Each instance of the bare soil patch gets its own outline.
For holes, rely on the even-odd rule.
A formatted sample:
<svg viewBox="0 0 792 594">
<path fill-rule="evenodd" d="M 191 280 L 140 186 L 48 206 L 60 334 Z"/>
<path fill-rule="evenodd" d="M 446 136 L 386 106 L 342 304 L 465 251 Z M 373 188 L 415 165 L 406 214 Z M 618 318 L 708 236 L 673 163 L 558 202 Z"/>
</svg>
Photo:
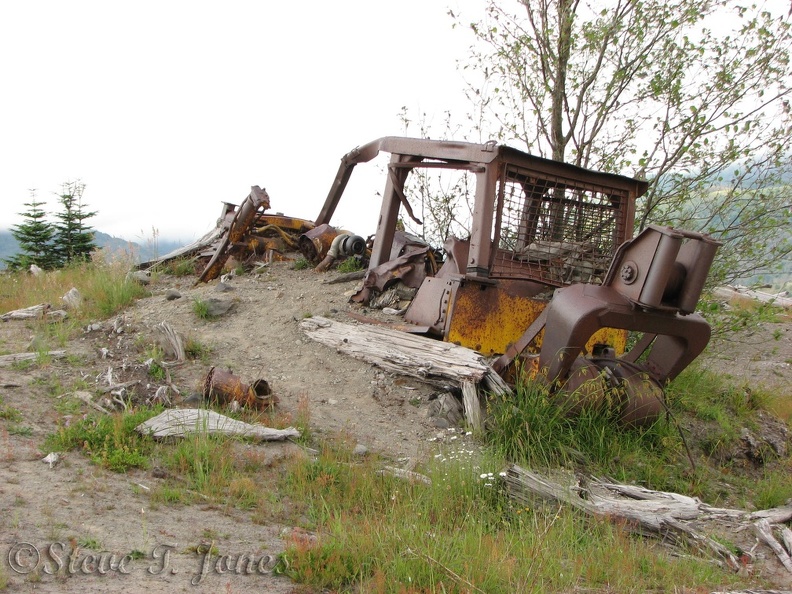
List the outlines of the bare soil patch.
<svg viewBox="0 0 792 594">
<path fill-rule="evenodd" d="M 190 580 L 200 577 L 204 558 L 194 550 L 203 543 L 213 542 L 219 554 L 246 555 L 258 561 L 281 552 L 290 526 L 264 524 L 252 512 L 214 505 L 170 506 L 152 505 L 147 494 L 161 480 L 155 471 L 132 471 L 120 475 L 102 469 L 77 452 L 66 452 L 52 468 L 42 461 L 44 438 L 61 424 L 93 410 L 85 404 L 73 413 L 55 410 L 64 400 L 50 395 L 57 385 L 66 389 L 81 379 L 95 386 L 139 380 L 133 391 L 138 402 L 153 397 L 161 384 L 150 380 L 144 352 L 161 337 L 153 327 L 165 320 L 182 335 L 212 349 L 208 356 L 170 369 L 172 383 L 181 391 L 180 397 L 171 393 L 176 407 L 199 392 L 211 366 L 230 370 L 246 383 L 266 378 L 280 402 L 277 409 L 284 418 L 309 413 L 311 430 L 319 437 L 340 436 L 393 459 L 394 463 L 409 468 L 429 451 L 434 441 L 451 433 L 434 427 L 426 415 L 431 388 L 409 379 L 394 377 L 310 340 L 298 327 L 305 316 L 320 315 L 351 321 L 347 316 L 349 284 L 324 284 L 334 275 L 292 270 L 288 263 L 276 263 L 257 274 L 237 277 L 223 283 L 229 290 L 218 290 L 219 283 L 193 286 L 194 277 L 161 276 L 150 286 L 151 294 L 114 319 L 98 322 L 66 346 L 69 356 L 79 358 L 79 364 L 57 359 L 44 367 L 0 368 L 0 388 L 4 406 L 22 413 L 12 426 L 25 428 L 21 435 L 5 421 L 0 424 L 0 509 L 3 557 L 22 541 L 42 549 L 52 543 L 92 542 L 120 558 L 134 549 L 148 555 L 127 564 L 130 576 L 114 569 L 100 576 L 88 559 L 87 572 L 80 564 L 96 551 L 83 547 L 77 560 L 67 559 L 58 573 L 58 561 L 45 554 L 40 565 L 57 576 L 40 571 L 22 576 L 5 567 L 11 591 L 77 592 L 132 591 L 166 592 L 194 590 Z M 256 571 L 242 576 L 237 569 L 223 574 L 212 564 L 201 582 L 208 591 L 245 592 L 249 591 L 290 592 L 295 587 L 287 579 Z M 0 344 L 7 353 L 27 350 L 34 331 L 23 321 L 0 324 Z M 302 450 L 289 442 L 244 445 L 256 449 L 271 465 Z M 230 312 L 214 320 L 201 320 L 194 312 L 195 299 L 232 301 Z M 168 551 L 168 569 L 160 572 L 161 556 Z M 182 297 L 167 301 L 167 290 L 177 290 Z M 103 404 L 110 407 L 113 394 L 107 394 Z"/>
</svg>

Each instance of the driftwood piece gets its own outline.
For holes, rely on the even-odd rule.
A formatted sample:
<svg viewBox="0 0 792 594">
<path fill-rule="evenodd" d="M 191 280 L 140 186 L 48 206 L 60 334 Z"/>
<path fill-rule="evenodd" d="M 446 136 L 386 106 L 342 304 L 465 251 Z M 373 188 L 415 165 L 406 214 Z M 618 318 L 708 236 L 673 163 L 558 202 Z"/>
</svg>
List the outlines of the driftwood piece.
<svg viewBox="0 0 792 594">
<path fill-rule="evenodd" d="M 93 401 L 93 397 L 91 393 L 84 391 L 76 391 L 65 395 L 70 395 L 82 401 L 86 404 L 99 411 L 105 414 L 109 414 L 112 412 L 99 404 Z"/>
<path fill-rule="evenodd" d="M 783 542 L 788 554 L 792 555 L 792 530 L 782 525 L 781 529 L 782 542 Z"/>
<path fill-rule="evenodd" d="M 478 384 L 484 380 L 485 385 L 505 385 L 480 354 L 464 347 L 374 325 L 352 325 L 317 316 L 301 321 L 301 327 L 309 337 L 340 352 L 374 364 L 389 371 L 413 377 L 430 384 L 443 388 L 451 384 L 461 387 L 464 382 Z"/>
<path fill-rule="evenodd" d="M 4 355 L 0 356 L 0 367 L 12 365 L 12 364 L 17 362 L 35 360 L 41 356 L 48 356 L 54 358 L 62 358 L 66 356 L 66 350 L 58 350 L 56 351 L 50 351 L 42 353 L 19 353 Z"/>
<path fill-rule="evenodd" d="M 132 386 L 140 384 L 142 382 L 139 380 L 131 380 L 126 382 L 116 383 L 110 383 L 107 387 L 99 388 L 103 393 L 107 393 L 114 392 L 120 390 L 124 390 Z M 108 381 L 112 379 L 111 374 L 108 374 Z"/>
<path fill-rule="evenodd" d="M 157 438 L 170 437 L 181 437 L 198 432 L 252 438 L 257 440 L 266 441 L 284 440 L 291 437 L 300 437 L 300 431 L 292 427 L 284 429 L 275 429 L 259 425 L 255 425 L 236 420 L 207 409 L 170 409 L 138 425 L 136 429 L 139 433 Z"/>
<path fill-rule="evenodd" d="M 788 565 L 782 553 L 789 558 L 772 535 L 769 517 L 778 523 L 788 521 L 792 516 L 792 505 L 754 512 L 709 506 L 696 498 L 675 493 L 655 491 L 635 486 L 611 483 L 597 479 L 586 479 L 585 484 L 569 482 L 564 485 L 515 465 L 510 465 L 501 476 L 509 496 L 523 504 L 531 504 L 538 498 L 567 503 L 587 513 L 617 521 L 636 533 L 663 537 L 664 542 L 679 546 L 690 545 L 703 552 L 712 553 L 734 570 L 741 566 L 735 555 L 720 543 L 706 535 L 699 527 L 701 523 L 710 521 L 722 526 L 732 527 L 736 531 L 753 526 L 787 569 L 792 573 L 792 566 Z M 777 551 L 775 545 L 782 550 Z"/>
<path fill-rule="evenodd" d="M 42 318 L 51 307 L 51 305 L 47 303 L 43 303 L 31 307 L 10 311 L 4 314 L 0 315 L 0 320 L 4 321 Z"/>
</svg>

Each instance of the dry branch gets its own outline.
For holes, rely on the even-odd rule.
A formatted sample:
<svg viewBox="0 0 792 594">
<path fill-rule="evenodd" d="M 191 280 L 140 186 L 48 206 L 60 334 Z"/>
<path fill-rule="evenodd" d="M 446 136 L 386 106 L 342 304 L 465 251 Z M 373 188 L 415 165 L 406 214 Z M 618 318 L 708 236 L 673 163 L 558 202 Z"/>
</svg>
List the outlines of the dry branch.
<svg viewBox="0 0 792 594">
<path fill-rule="evenodd" d="M 785 568 L 792 574 L 792 559 L 780 543 L 775 538 L 770 524 L 766 519 L 762 519 L 753 524 L 758 537 L 770 547 Z"/>
<path fill-rule="evenodd" d="M 136 429 L 139 433 L 157 438 L 168 437 L 181 437 L 195 433 L 219 434 L 252 438 L 263 441 L 284 440 L 290 437 L 299 437 L 300 432 L 292 427 L 280 430 L 259 425 L 255 425 L 236 420 L 207 409 L 170 409 L 138 425 Z"/>
<path fill-rule="evenodd" d="M 99 411 L 105 414 L 109 414 L 112 412 L 95 402 L 93 400 L 91 393 L 84 391 L 77 391 L 65 395 L 70 395 L 82 401 L 86 404 Z"/>
</svg>

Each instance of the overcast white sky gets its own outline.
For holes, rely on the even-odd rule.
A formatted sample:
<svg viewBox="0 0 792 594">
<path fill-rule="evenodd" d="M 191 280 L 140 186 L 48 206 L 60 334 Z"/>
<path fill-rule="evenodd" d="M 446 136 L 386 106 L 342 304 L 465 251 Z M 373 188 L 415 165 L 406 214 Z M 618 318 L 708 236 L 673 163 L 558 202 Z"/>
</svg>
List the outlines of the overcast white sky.
<svg viewBox="0 0 792 594">
<path fill-rule="evenodd" d="M 484 3 L 476 0 L 345 0 L 261 1 L 141 0 L 134 2 L 68 0 L 19 1 L 0 2 L 0 229 L 18 223 L 33 188 L 51 213 L 58 210 L 55 194 L 65 181 L 81 180 L 85 185 L 84 202 L 99 214 L 89 221 L 95 229 L 134 241 L 159 236 L 190 242 L 212 228 L 224 201 L 240 203 L 254 184 L 268 189 L 274 211 L 310 219 L 316 218 L 344 152 L 381 136 L 404 134 L 398 114 L 403 105 L 415 116 L 423 112 L 440 122 L 444 108 L 466 109 L 456 59 L 465 60 L 471 39 L 465 30 L 453 30 L 448 8 L 477 20 Z M 385 178 L 378 174 L 368 187 L 352 187 L 333 220 L 362 235 L 374 232 L 379 203 L 373 193 L 382 190 Z"/>
</svg>

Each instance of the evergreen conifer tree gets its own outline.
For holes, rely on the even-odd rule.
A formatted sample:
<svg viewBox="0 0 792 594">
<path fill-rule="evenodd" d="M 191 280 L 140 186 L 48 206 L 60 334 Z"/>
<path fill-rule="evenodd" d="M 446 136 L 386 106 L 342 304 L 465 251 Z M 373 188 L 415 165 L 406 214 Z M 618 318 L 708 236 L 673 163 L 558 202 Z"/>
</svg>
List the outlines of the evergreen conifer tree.
<svg viewBox="0 0 792 594">
<path fill-rule="evenodd" d="M 55 249 L 60 267 L 76 262 L 84 261 L 90 258 L 91 252 L 97 249 L 94 239 L 93 229 L 85 224 L 86 220 L 96 215 L 96 212 L 86 212 L 82 200 L 85 184 L 78 182 L 68 182 L 63 184 L 59 200 L 62 207 L 62 211 L 54 215 L 59 220 L 55 224 Z"/>
<path fill-rule="evenodd" d="M 17 213 L 25 219 L 22 223 L 12 226 L 10 230 L 12 235 L 17 241 L 22 252 L 5 261 L 9 268 L 13 269 L 26 268 L 33 264 L 43 269 L 52 269 L 58 267 L 58 259 L 53 242 L 56 235 L 56 231 L 52 224 L 46 221 L 47 213 L 40 208 L 46 203 L 37 200 L 34 192 L 31 192 L 31 201 L 24 204 L 29 209 L 23 213 Z"/>
</svg>

